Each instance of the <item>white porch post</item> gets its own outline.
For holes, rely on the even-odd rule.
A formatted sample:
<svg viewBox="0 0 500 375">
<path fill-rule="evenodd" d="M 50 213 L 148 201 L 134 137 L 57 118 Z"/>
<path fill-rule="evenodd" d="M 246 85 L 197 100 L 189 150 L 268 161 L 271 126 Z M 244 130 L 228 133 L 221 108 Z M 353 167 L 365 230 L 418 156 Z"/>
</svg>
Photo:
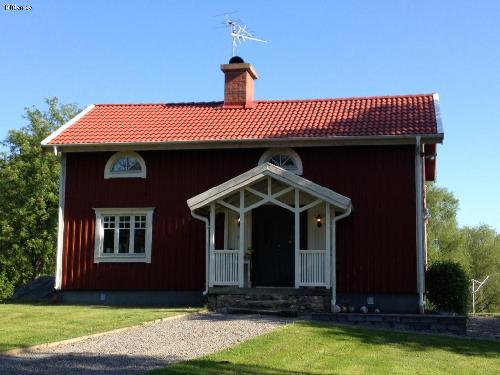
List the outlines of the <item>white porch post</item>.
<svg viewBox="0 0 500 375">
<path fill-rule="evenodd" d="M 330 204 L 326 203 L 325 224 L 325 242 L 326 246 L 325 261 L 325 283 L 327 288 L 330 288 L 330 270 L 331 264 L 330 266 L 331 242 L 331 217 Z"/>
<path fill-rule="evenodd" d="M 239 213 L 240 217 L 239 238 L 239 245 L 238 268 L 238 284 L 240 288 L 244 287 L 244 262 L 245 248 L 244 250 L 245 244 L 245 223 L 244 200 L 244 192 L 243 188 L 240 192 L 240 205 Z"/>
<path fill-rule="evenodd" d="M 295 255 L 295 288 L 299 288 L 299 284 L 301 279 L 300 260 L 300 213 L 299 190 L 295 188 L 294 193 L 295 203 L 294 207 L 295 225 L 294 231 L 295 237 L 294 241 L 295 243 L 295 247 L 294 251 Z"/>
<path fill-rule="evenodd" d="M 209 286 L 212 287 L 214 286 L 215 264 L 215 256 L 214 252 L 215 248 L 215 203 L 210 204 L 210 229 L 209 236 L 210 264 Z"/>
<path fill-rule="evenodd" d="M 331 304 L 333 308 L 337 304 L 336 295 L 336 220 L 332 220 L 331 237 L 331 245 L 332 249 L 331 254 L 330 268 L 331 276 L 331 293 L 332 297 Z"/>
</svg>

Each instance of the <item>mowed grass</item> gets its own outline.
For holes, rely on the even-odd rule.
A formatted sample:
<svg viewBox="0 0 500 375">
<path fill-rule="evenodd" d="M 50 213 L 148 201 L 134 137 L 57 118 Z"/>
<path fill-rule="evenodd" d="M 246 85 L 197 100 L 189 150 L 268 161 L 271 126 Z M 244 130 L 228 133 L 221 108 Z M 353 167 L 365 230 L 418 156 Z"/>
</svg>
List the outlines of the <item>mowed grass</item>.
<svg viewBox="0 0 500 375">
<path fill-rule="evenodd" d="M 465 339 L 339 326 L 324 325 L 309 323 L 295 323 L 273 332 L 248 341 L 222 352 L 199 359 L 173 365 L 165 369 L 153 372 L 153 374 L 175 375 L 204 374 L 210 375 L 221 374 L 263 375 L 292 374 L 500 374 L 500 343 Z"/>
<path fill-rule="evenodd" d="M 58 305 L 26 304 L 0 304 L 0 352 L 11 349 L 58 341 L 107 331 L 158 319 L 195 311 L 195 309 L 189 309 L 157 308 L 153 307 L 145 308 L 130 308 L 122 307 Z"/>
</svg>

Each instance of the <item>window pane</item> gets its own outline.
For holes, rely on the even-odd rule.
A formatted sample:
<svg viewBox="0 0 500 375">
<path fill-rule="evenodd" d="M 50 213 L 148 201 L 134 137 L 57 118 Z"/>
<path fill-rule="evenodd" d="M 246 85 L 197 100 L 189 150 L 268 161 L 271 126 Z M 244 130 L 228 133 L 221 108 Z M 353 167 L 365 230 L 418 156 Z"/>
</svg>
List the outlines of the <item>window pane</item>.
<svg viewBox="0 0 500 375">
<path fill-rule="evenodd" d="M 284 155 L 278 154 L 280 155 L 275 155 L 271 157 L 269 161 L 270 163 L 280 167 L 287 170 L 292 170 L 292 171 L 297 169 L 297 167 L 293 159 L 286 155 Z"/>
<path fill-rule="evenodd" d="M 106 229 L 111 228 L 109 229 L 114 229 L 115 227 L 115 216 L 104 216 L 103 218 L 104 228 Z"/>
<path fill-rule="evenodd" d="M 121 253 L 128 253 L 129 251 L 130 229 L 130 216 L 120 216 L 119 219 L 119 247 L 118 252 Z"/>
<path fill-rule="evenodd" d="M 111 169 L 113 173 L 114 172 L 122 172 L 127 171 L 127 159 L 125 158 L 121 158 L 114 163 Z"/>
<path fill-rule="evenodd" d="M 133 157 L 128 157 L 128 164 L 127 166 L 129 171 L 140 171 L 141 169 L 141 167 L 137 159 Z"/>
<path fill-rule="evenodd" d="M 129 251 L 129 247 L 130 231 L 129 229 L 123 230 L 125 229 L 120 229 L 119 232 L 119 253 L 128 253 Z"/>
<path fill-rule="evenodd" d="M 113 216 L 104 216 L 103 219 L 104 236 L 103 243 L 103 253 L 109 254 L 114 252 L 114 235 L 115 221 L 115 217 Z"/>
<path fill-rule="evenodd" d="M 104 253 L 108 254 L 114 252 L 114 229 L 104 229 L 103 254 Z"/>
<path fill-rule="evenodd" d="M 146 228 L 146 216 L 135 216 L 135 228 Z"/>
<path fill-rule="evenodd" d="M 145 229 L 135 229 L 134 234 L 134 253 L 145 253 Z"/>
<path fill-rule="evenodd" d="M 121 173 L 119 172 L 136 171 L 141 171 L 141 166 L 139 162 L 135 157 L 127 156 L 117 160 L 113 165 L 111 169 L 112 172 Z"/>
</svg>

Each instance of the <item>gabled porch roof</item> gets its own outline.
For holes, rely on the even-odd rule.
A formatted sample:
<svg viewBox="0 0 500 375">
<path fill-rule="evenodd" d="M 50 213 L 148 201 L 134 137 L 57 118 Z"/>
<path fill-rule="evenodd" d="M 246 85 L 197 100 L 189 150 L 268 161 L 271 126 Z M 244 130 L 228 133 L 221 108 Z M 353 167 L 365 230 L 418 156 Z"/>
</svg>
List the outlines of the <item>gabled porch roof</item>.
<svg viewBox="0 0 500 375">
<path fill-rule="evenodd" d="M 212 203 L 254 183 L 268 176 L 290 186 L 298 189 L 332 205 L 342 211 L 346 211 L 351 205 L 350 199 L 332 190 L 322 186 L 286 170 L 269 163 L 265 163 L 250 170 L 202 193 L 187 200 L 187 203 L 191 211 L 204 207 Z"/>
</svg>

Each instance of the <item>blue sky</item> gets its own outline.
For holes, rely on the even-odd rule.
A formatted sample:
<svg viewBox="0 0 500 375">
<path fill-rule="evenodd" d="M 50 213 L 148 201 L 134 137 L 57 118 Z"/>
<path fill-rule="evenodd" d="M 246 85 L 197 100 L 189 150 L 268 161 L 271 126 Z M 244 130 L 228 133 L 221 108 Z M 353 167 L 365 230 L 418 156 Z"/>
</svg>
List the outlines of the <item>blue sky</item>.
<svg viewBox="0 0 500 375">
<path fill-rule="evenodd" d="M 500 232 L 500 48 L 500 1 L 407 0 L 379 1 L 114 1 L 58 1 L 22 0 L 17 5 L 32 5 L 32 11 L 0 11 L 0 138 L 4 140 L 8 130 L 24 126 L 23 107 L 42 106 L 44 97 L 58 96 L 63 103 L 74 102 L 84 107 L 91 103 L 168 102 L 221 100 L 223 95 L 223 77 L 218 65 L 227 61 L 232 51 L 227 28 L 220 28 L 223 17 L 217 14 L 235 11 L 231 16 L 243 20 L 253 32 L 269 40 L 269 44 L 247 43 L 236 52 L 253 64 L 261 77 L 256 84 L 256 97 L 262 99 L 337 97 L 439 92 L 445 132 L 445 143 L 438 148 L 438 184 L 449 188 L 460 200 L 459 222 L 463 225 L 490 224 Z"/>
</svg>

